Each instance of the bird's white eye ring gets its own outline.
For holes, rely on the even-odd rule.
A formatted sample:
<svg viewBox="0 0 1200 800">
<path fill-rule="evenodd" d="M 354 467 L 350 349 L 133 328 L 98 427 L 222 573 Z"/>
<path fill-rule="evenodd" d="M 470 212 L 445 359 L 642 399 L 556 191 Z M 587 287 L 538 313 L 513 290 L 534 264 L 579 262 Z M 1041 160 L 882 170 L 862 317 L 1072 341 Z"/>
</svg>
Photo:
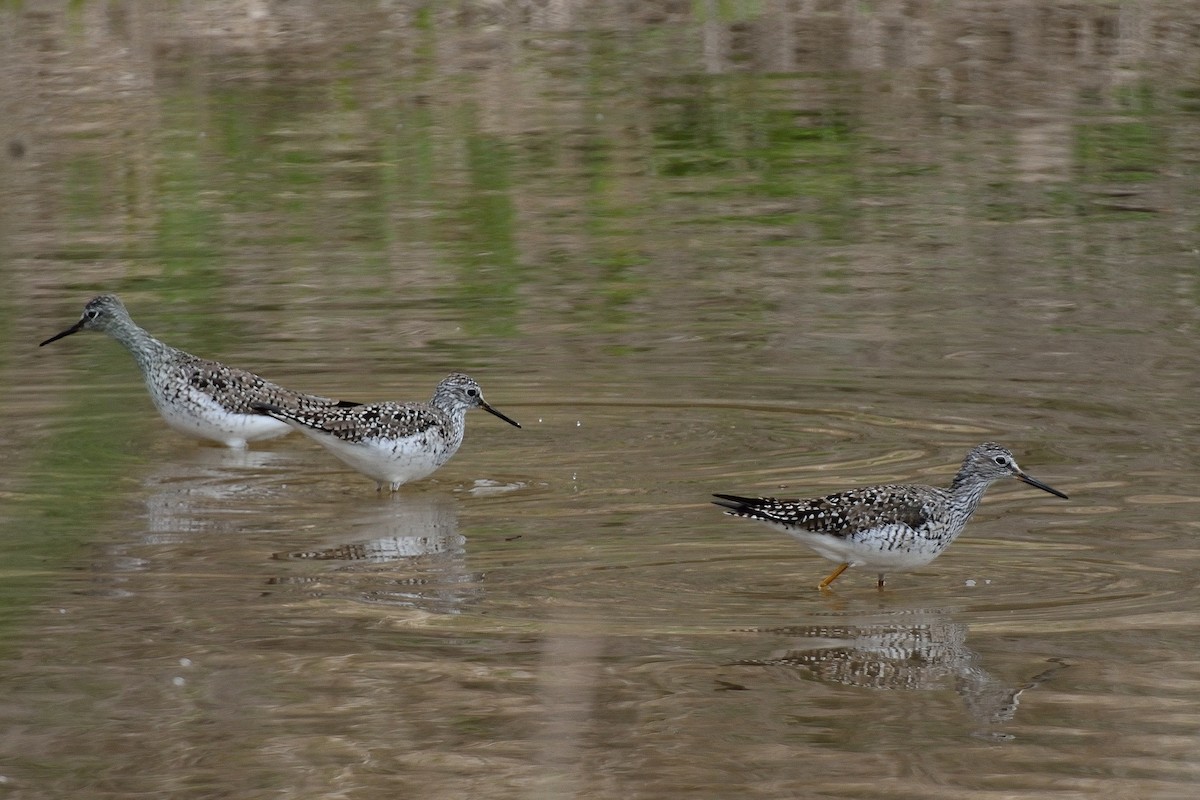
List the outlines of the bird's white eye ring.
<svg viewBox="0 0 1200 800">
<path fill-rule="evenodd" d="M 1009 460 L 1004 456 L 996 456 L 994 459 L 995 463 L 1001 466 L 1009 466 Z"/>
</svg>

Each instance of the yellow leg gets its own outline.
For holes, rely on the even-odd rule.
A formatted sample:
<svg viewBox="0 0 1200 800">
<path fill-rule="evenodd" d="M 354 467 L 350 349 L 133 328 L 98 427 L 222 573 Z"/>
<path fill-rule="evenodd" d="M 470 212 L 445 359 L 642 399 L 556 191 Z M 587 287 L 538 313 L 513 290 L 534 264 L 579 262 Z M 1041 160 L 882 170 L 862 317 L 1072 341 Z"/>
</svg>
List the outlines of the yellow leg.
<svg viewBox="0 0 1200 800">
<path fill-rule="evenodd" d="M 821 590 L 826 590 L 844 571 L 848 569 L 850 565 L 848 563 L 844 563 L 839 566 L 829 575 L 819 583 L 817 588 Z"/>
</svg>

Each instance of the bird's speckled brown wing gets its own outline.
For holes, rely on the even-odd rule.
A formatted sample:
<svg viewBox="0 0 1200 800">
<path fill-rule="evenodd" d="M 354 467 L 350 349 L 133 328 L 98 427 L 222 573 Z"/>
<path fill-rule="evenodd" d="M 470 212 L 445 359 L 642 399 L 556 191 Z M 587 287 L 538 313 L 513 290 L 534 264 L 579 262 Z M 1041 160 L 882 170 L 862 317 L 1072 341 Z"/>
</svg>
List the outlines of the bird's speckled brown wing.
<svg viewBox="0 0 1200 800">
<path fill-rule="evenodd" d="M 256 410 L 284 421 L 289 421 L 317 431 L 328 433 L 349 443 L 383 439 L 402 439 L 421 434 L 448 435 L 449 420 L 444 412 L 424 404 L 406 404 L 391 402 L 382 402 L 348 407 L 317 407 L 290 409 L 271 404 L 258 404 Z"/>
<path fill-rule="evenodd" d="M 782 500 L 768 497 L 751 498 L 719 494 L 717 504 L 728 509 L 730 514 L 800 529 L 842 537 L 874 527 L 901 524 L 917 530 L 929 521 L 931 487 L 903 485 L 883 485 L 843 492 L 819 498 L 799 500 Z"/>
<path fill-rule="evenodd" d="M 232 367 L 178 351 L 170 369 L 185 381 L 186 385 L 207 395 L 227 410 L 234 413 L 256 414 L 254 405 L 265 404 L 290 411 L 357 407 L 358 403 L 298 392 L 276 384 L 248 371 Z"/>
</svg>

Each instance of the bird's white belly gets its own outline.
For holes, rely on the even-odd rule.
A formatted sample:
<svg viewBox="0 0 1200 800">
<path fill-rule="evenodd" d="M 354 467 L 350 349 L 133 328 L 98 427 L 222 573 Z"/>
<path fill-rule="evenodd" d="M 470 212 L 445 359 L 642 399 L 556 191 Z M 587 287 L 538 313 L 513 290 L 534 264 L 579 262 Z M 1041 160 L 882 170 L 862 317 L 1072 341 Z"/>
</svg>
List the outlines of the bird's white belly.
<svg viewBox="0 0 1200 800">
<path fill-rule="evenodd" d="M 328 435 L 301 429 L 323 445 L 347 465 L 378 481 L 396 486 L 427 477 L 448 461 L 457 448 L 430 446 L 416 439 L 350 442 Z"/>
<path fill-rule="evenodd" d="M 845 538 L 784 527 L 787 533 L 826 559 L 840 563 L 847 563 L 854 567 L 864 567 L 886 571 L 904 571 L 918 568 L 927 564 L 939 555 L 945 546 L 925 538 L 906 525 L 896 524 L 862 531 Z"/>
<path fill-rule="evenodd" d="M 164 400 L 152 389 L 152 398 L 162 417 L 169 427 L 179 432 L 193 437 L 218 441 L 230 447 L 244 447 L 247 442 L 273 438 L 289 432 L 289 425 L 265 415 L 232 413 L 221 406 L 209 396 L 194 390 L 178 394 L 170 403 Z"/>
</svg>

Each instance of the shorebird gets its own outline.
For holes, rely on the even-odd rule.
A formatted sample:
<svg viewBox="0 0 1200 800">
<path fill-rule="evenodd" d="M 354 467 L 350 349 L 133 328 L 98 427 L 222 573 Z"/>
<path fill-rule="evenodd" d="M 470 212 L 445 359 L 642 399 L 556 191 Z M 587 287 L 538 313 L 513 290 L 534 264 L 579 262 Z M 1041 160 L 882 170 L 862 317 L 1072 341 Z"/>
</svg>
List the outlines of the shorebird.
<svg viewBox="0 0 1200 800">
<path fill-rule="evenodd" d="M 41 342 L 41 347 L 80 331 L 91 330 L 108 334 L 131 353 L 142 373 L 152 401 L 165 421 L 172 429 L 189 436 L 216 441 L 234 448 L 244 448 L 248 442 L 272 438 L 291 432 L 287 424 L 255 412 L 252 407 L 255 403 L 269 403 L 277 407 L 301 410 L 353 407 L 358 404 L 291 391 L 250 372 L 198 357 L 164 343 L 136 324 L 120 300 L 112 294 L 101 294 L 87 303 L 80 319 L 75 325 Z"/>
<path fill-rule="evenodd" d="M 823 591 L 849 567 L 864 567 L 878 571 L 878 588 L 884 587 L 886 571 L 908 571 L 932 562 L 961 534 L 989 486 L 995 481 L 1010 476 L 1066 500 L 1067 495 L 1022 472 L 1010 450 L 991 442 L 978 445 L 969 452 L 948 489 L 912 484 L 866 486 L 814 499 L 785 500 L 717 494 L 715 504 L 727 509 L 729 515 L 758 520 L 782 530 L 839 566 L 817 585 Z"/>
<path fill-rule="evenodd" d="M 337 407 L 304 409 L 284 408 L 271 403 L 258 403 L 254 407 L 259 412 L 292 426 L 323 446 L 348 465 L 377 481 L 379 491 L 387 484 L 394 493 L 403 484 L 427 477 L 448 461 L 458 449 L 464 438 L 466 411 L 477 406 L 520 429 L 520 424 L 495 409 L 484 400 L 480 386 L 466 374 L 452 373 L 438 384 L 428 403 L 381 402 L 346 408 Z"/>
</svg>

